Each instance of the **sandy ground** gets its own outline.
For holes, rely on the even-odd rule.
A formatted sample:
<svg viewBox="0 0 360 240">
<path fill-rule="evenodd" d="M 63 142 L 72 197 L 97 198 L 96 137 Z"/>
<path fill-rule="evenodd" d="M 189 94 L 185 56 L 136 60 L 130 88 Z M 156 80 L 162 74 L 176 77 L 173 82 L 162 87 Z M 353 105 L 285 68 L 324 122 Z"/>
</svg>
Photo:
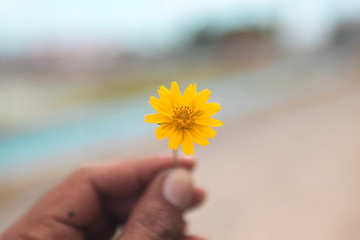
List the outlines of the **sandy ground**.
<svg viewBox="0 0 360 240">
<path fill-rule="evenodd" d="M 360 86 L 350 85 L 304 102 L 286 106 L 272 114 L 253 116 L 252 121 L 245 121 L 223 129 L 210 151 L 201 151 L 200 165 L 196 175 L 199 184 L 207 187 L 209 192 L 208 202 L 199 212 L 191 215 L 192 229 L 205 233 L 212 239 L 236 240 L 241 239 L 309 239 L 319 240 L 346 239 L 360 239 L 360 233 L 360 123 Z"/>
<path fill-rule="evenodd" d="M 208 148 L 196 148 L 199 161 L 198 167 L 194 174 L 196 182 L 207 189 L 209 194 L 206 204 L 195 212 L 188 216 L 191 232 L 203 234 L 211 239 L 237 240 L 241 239 L 256 240 L 268 239 L 287 240 L 305 239 L 309 240 L 360 239 L 360 85 L 355 81 L 346 81 L 341 85 L 308 98 L 286 103 L 278 107 L 229 121 L 219 131 L 219 135 Z M 40 180 L 17 191 L 0 193 L 1 206 L 0 231 L 7 226 L 19 216 L 55 183 L 59 177 Z M 158 151 L 159 146 L 155 146 L 150 152 Z"/>
</svg>

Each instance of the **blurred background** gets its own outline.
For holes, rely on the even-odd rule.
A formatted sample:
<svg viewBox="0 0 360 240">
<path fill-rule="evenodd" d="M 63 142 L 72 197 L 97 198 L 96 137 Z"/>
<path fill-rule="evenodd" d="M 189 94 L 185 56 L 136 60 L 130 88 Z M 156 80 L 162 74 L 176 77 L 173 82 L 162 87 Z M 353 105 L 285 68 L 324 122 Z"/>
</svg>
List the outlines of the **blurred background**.
<svg viewBox="0 0 360 240">
<path fill-rule="evenodd" d="M 188 216 L 190 232 L 203 234 L 211 239 L 237 240 L 242 239 L 360 239 L 360 101 L 360 0 L 200 0 L 94 1 L 72 0 L 53 1 L 43 0 L 0 0 L 0 231 L 5 229 L 49 189 L 75 169 L 84 165 L 153 154 L 168 154 L 167 140 L 157 141 L 154 135 L 156 126 L 142 122 L 144 115 L 155 112 L 147 102 L 150 95 L 157 96 L 156 90 L 161 84 L 170 87 L 171 81 L 177 81 L 183 91 L 188 83 L 198 83 L 198 91 L 207 88 L 213 91 L 210 101 L 219 102 L 223 108 L 216 116 L 224 122 L 224 126 L 217 129 L 218 135 L 207 148 L 196 147 L 195 152 L 199 162 L 194 175 L 197 182 L 208 190 L 209 196 L 205 206 Z"/>
</svg>

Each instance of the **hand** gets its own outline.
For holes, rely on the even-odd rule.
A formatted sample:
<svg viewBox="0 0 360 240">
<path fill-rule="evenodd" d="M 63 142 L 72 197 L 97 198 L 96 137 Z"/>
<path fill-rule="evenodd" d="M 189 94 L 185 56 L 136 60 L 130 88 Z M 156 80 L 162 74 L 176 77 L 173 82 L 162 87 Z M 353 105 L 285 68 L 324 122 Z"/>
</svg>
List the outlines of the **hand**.
<svg viewBox="0 0 360 240">
<path fill-rule="evenodd" d="M 204 198 L 204 191 L 194 187 L 188 171 L 194 167 L 194 160 L 185 158 L 178 159 L 178 167 L 172 168 L 173 164 L 171 157 L 158 157 L 154 158 L 141 159 L 86 167 L 77 171 L 42 198 L 28 213 L 1 236 L 0 240 L 13 240 L 17 239 L 36 240 L 56 240 L 60 239 L 73 240 L 91 239 L 110 240 L 118 226 L 123 226 L 122 232 L 118 240 L 199 240 L 204 238 L 193 236 L 188 236 L 184 233 L 185 223 L 182 216 L 185 210 L 200 204 Z"/>
</svg>

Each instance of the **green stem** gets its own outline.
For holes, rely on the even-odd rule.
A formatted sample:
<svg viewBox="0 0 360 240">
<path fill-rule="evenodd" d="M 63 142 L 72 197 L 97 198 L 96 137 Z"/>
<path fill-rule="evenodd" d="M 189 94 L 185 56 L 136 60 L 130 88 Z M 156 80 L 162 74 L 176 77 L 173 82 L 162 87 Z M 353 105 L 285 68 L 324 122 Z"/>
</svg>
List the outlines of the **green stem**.
<svg viewBox="0 0 360 240">
<path fill-rule="evenodd" d="M 175 150 L 173 150 L 173 160 L 174 166 L 175 168 L 178 164 L 178 160 L 177 151 Z"/>
</svg>

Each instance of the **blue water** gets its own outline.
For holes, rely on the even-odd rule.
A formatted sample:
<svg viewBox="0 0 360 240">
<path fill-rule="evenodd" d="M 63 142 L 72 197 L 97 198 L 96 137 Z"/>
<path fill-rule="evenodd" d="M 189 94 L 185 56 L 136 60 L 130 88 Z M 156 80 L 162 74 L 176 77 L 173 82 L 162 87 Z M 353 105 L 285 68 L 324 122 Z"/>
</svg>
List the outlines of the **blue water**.
<svg viewBox="0 0 360 240">
<path fill-rule="evenodd" d="M 55 126 L 45 129 L 29 132 L 27 132 L 0 140 L 0 165 L 2 168 L 12 164 L 29 163 L 33 163 L 37 159 L 54 156 L 66 152 L 75 151 L 79 149 L 90 148 L 99 144 L 115 141 L 121 142 L 153 131 L 153 127 L 143 122 L 144 115 L 150 111 L 147 103 L 134 99 L 129 99 L 128 103 L 114 103 L 105 105 L 100 113 L 78 120 Z"/>
<path fill-rule="evenodd" d="M 23 164 L 34 164 L 39 159 L 48 159 L 45 161 L 51 161 L 51 157 L 61 154 L 75 152 L 81 150 L 99 147 L 103 144 L 116 142 L 121 146 L 130 140 L 153 134 L 157 126 L 143 122 L 145 114 L 156 113 L 147 102 L 150 96 L 155 94 L 156 90 L 150 93 L 146 93 L 126 99 L 123 99 L 108 103 L 105 103 L 101 106 L 95 106 L 89 112 L 93 112 L 90 116 L 84 117 L 77 120 L 57 125 L 23 133 L 0 140 L 0 166 L 3 170 L 12 165 Z M 224 78 L 223 81 L 211 80 L 203 86 L 199 86 L 199 90 L 206 88 L 213 90 L 213 94 L 210 100 L 214 102 L 220 102 L 224 107 L 218 116 L 222 121 L 229 114 L 226 102 L 230 102 L 234 99 L 240 100 L 248 95 L 242 91 L 228 91 L 226 86 L 234 84 L 232 82 L 237 79 L 229 78 Z M 237 104 L 237 111 L 249 106 L 249 102 L 244 100 Z"/>
<path fill-rule="evenodd" d="M 119 100 L 95 107 L 91 110 L 93 114 L 81 119 L 34 131 L 27 132 L 0 140 L 0 166 L 2 170 L 13 164 L 35 164 L 37 159 L 49 159 L 60 154 L 75 152 L 80 149 L 88 149 L 101 146 L 102 144 L 118 142 L 119 146 L 130 139 L 135 139 L 147 134 L 153 134 L 156 126 L 143 122 L 144 115 L 155 112 L 147 102 L 150 94 L 155 94 L 155 92 L 147 93 L 124 100 Z M 300 83 L 305 85 L 305 79 L 299 80 L 296 76 L 302 74 L 305 68 L 307 72 L 319 69 L 319 64 L 314 64 L 314 60 L 303 59 L 294 62 L 284 61 L 257 72 L 241 73 L 224 76 L 220 79 L 213 79 L 199 85 L 198 90 L 208 88 L 213 91 L 210 102 L 220 102 L 223 108 L 217 116 L 226 124 L 227 120 L 239 115 L 286 101 L 292 98 Z M 332 64 L 339 67 L 339 60 Z M 315 81 L 310 78 L 306 81 Z M 186 86 L 183 82 L 180 86 Z"/>
<path fill-rule="evenodd" d="M 75 152 L 82 149 L 90 149 L 95 147 L 99 147 L 103 144 L 117 142 L 121 146 L 130 139 L 135 139 L 147 134 L 153 134 L 156 126 L 143 122 L 144 115 L 155 112 L 147 102 L 150 94 L 156 93 L 155 89 L 153 93 L 149 93 L 149 95 L 135 96 L 128 99 L 105 104 L 102 106 L 95 106 L 91 115 L 81 119 L 58 125 L 27 132 L 0 140 L 0 165 L 2 169 L 14 164 L 35 163 L 37 159 L 50 159 L 45 161 L 51 161 L 51 157 L 61 154 Z M 234 77 L 224 77 L 221 81 L 217 80 L 207 82 L 205 87 L 199 86 L 199 90 L 204 88 L 208 88 L 214 91 L 209 101 L 221 103 L 223 108 L 217 116 L 223 121 L 231 115 L 238 112 L 244 112 L 253 108 L 252 104 L 256 103 L 261 99 L 257 97 L 257 101 L 255 101 L 258 94 L 254 94 L 254 91 L 247 91 L 246 81 L 239 83 L 238 76 Z M 234 106 L 228 107 L 233 104 Z"/>
</svg>

